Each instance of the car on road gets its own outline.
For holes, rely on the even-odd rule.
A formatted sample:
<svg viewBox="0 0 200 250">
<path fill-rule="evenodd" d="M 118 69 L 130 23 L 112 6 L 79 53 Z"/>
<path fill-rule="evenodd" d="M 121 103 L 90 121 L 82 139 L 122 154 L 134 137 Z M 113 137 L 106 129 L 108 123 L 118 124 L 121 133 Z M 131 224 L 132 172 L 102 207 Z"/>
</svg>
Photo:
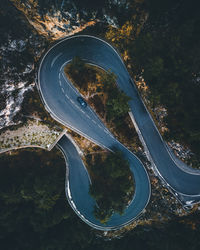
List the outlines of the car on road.
<svg viewBox="0 0 200 250">
<path fill-rule="evenodd" d="M 83 107 L 86 108 L 87 106 L 87 104 L 85 100 L 80 96 L 78 98 L 77 96 L 77 100 L 80 104 L 82 108 Z"/>
</svg>

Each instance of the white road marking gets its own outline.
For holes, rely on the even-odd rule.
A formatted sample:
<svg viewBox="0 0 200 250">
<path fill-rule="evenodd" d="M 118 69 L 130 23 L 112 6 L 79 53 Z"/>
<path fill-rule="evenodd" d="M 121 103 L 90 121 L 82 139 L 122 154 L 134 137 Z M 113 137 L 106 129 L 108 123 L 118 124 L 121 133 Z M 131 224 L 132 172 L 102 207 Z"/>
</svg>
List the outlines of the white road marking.
<svg viewBox="0 0 200 250">
<path fill-rule="evenodd" d="M 89 115 L 87 113 L 86 116 L 87 118 L 91 119 Z"/>
<path fill-rule="evenodd" d="M 52 68 L 57 58 L 61 55 L 63 54 L 61 53 L 59 53 L 53 60 L 51 64 L 51 68 Z"/>
<path fill-rule="evenodd" d="M 64 94 L 64 91 L 63 86 L 61 89 Z"/>
<path fill-rule="evenodd" d="M 75 106 L 78 110 L 79 108 L 79 107 L 76 103 Z"/>
<path fill-rule="evenodd" d="M 72 90 L 77 94 L 78 93 L 73 87 L 69 81 L 68 83 L 68 80 L 64 74 L 62 72 L 62 75 L 65 81 Z"/>
<path fill-rule="evenodd" d="M 96 121 L 94 120 L 91 121 L 96 124 Z"/>
</svg>

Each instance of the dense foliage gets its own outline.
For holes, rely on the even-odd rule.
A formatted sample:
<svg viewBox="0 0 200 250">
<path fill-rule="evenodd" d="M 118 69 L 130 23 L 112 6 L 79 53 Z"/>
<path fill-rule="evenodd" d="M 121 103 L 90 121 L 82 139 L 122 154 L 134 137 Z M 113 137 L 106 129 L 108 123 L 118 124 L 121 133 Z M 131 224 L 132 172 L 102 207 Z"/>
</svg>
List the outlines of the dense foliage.
<svg viewBox="0 0 200 250">
<path fill-rule="evenodd" d="M 79 89 L 86 92 L 88 84 L 88 80 L 92 80 L 92 79 L 94 80 L 96 76 L 94 71 L 89 68 L 87 68 L 85 63 L 80 57 L 76 56 L 77 57 L 74 57 L 70 63 L 66 65 L 65 69 L 64 69 L 66 74 L 71 78 L 78 88 Z M 88 78 L 89 75 L 89 79 Z"/>
<path fill-rule="evenodd" d="M 139 226 L 125 235 L 123 238 L 110 241 L 106 241 L 88 226 L 82 222 L 69 206 L 64 191 L 65 164 L 59 153 L 55 151 L 47 152 L 39 150 L 35 151 L 29 150 L 21 150 L 16 153 L 0 155 L 0 245 L 2 250 L 68 250 L 120 250 L 124 249 L 131 250 L 184 250 L 188 249 L 195 250 L 200 250 L 199 234 L 200 232 L 199 213 L 185 218 L 175 218 L 164 225 L 158 227 L 153 225 Z"/>
<path fill-rule="evenodd" d="M 153 12 L 149 22 L 151 26 L 146 28 L 136 40 L 131 52 L 135 67 L 138 73 L 144 70 L 143 75 L 145 81 L 149 84 L 151 93 L 150 97 L 154 105 L 161 103 L 167 107 L 168 115 L 166 119 L 167 125 L 170 131 L 165 137 L 168 139 L 174 139 L 178 141 L 184 142 L 192 148 L 194 152 L 200 154 L 200 108 L 199 110 L 200 102 L 199 72 L 200 60 L 200 17 L 199 15 L 197 1 L 175 1 L 176 4 L 171 1 L 166 1 L 170 7 L 165 9 L 169 18 L 165 21 L 161 17 L 156 20 Z M 172 7 L 176 8 L 176 12 L 172 12 Z"/>
<path fill-rule="evenodd" d="M 101 74 L 101 78 L 103 90 L 107 93 L 108 93 L 108 98 L 106 104 L 106 118 L 109 122 L 111 120 L 118 125 L 120 125 L 120 120 L 122 124 L 123 123 L 123 119 L 130 109 L 128 103 L 128 102 L 131 98 L 128 96 L 122 91 L 117 88 L 116 83 L 116 77 L 113 72 L 108 72 L 105 74 Z"/>
<path fill-rule="evenodd" d="M 200 94 L 199 80 L 200 52 L 200 30 L 199 1 L 175 0 L 176 1 L 168 0 L 164 1 L 154 0 L 147 1 L 143 1 L 143 9 L 148 15 L 148 19 L 142 29 L 138 28 L 134 18 L 127 22 L 118 29 L 110 27 L 106 33 L 106 37 L 117 46 L 132 66 L 133 74 L 136 78 L 142 76 L 150 89 L 149 98 L 153 106 L 164 105 L 167 109 L 168 114 L 166 118 L 166 123 L 169 130 L 165 135 L 166 140 L 172 139 L 185 145 L 189 146 L 196 155 L 200 155 Z"/>
<path fill-rule="evenodd" d="M 71 63 L 66 66 L 65 70 L 66 74 L 70 77 L 81 92 L 89 90 L 89 85 L 88 87 L 89 82 L 93 82 L 94 85 L 97 85 L 96 90 L 98 92 L 102 92 L 107 94 L 106 108 L 105 110 L 106 114 L 106 118 L 108 121 L 113 120 L 119 121 L 123 121 L 124 116 L 128 114 L 129 108 L 128 102 L 131 98 L 127 96 L 124 92 L 118 89 L 116 83 L 116 77 L 113 72 L 107 71 L 109 72 L 100 71 L 98 76 L 96 69 L 95 68 L 89 67 L 82 59 L 78 57 L 74 57 L 71 62 Z M 103 105 L 99 103 L 100 107 Z M 97 109 L 101 109 L 98 106 Z"/>
<path fill-rule="evenodd" d="M 129 105 L 128 103 L 131 98 L 118 88 L 116 82 L 116 75 L 110 71 L 105 71 L 96 66 L 87 64 L 82 59 L 78 57 L 74 57 L 71 62 L 66 65 L 64 70 L 67 76 L 79 91 L 87 100 L 87 101 L 100 117 L 106 125 L 122 143 L 129 146 L 131 150 L 137 151 L 141 145 L 136 131 L 134 127 L 128 114 L 129 109 Z"/>
<path fill-rule="evenodd" d="M 113 213 L 117 213 L 122 214 L 128 203 L 132 199 L 134 187 L 133 178 L 129 168 L 129 164 L 120 151 L 116 151 L 115 153 L 99 154 L 95 154 L 93 159 L 91 162 L 91 158 L 87 157 L 87 163 L 91 170 L 93 178 L 92 179 L 92 184 L 90 187 L 90 194 L 96 199 L 98 206 L 96 205 L 94 209 L 94 213 L 96 218 L 100 220 L 102 223 L 106 223 Z"/>
<path fill-rule="evenodd" d="M 158 221 L 158 226 L 153 225 L 139 226 L 125 235 L 123 238 L 106 241 L 102 238 L 97 236 L 95 232 L 77 217 L 67 203 L 64 191 L 65 163 L 55 151 L 50 152 L 38 151 L 18 151 L 20 152 L 0 156 L 0 245 L 2 250 L 73 250 L 83 249 L 88 250 L 123 250 L 184 250 L 188 249 L 199 250 L 200 246 L 199 236 L 200 232 L 199 213 L 185 217 L 176 217 L 170 221 L 162 224 Z M 130 56 L 128 59 L 134 67 L 134 73 L 140 75 L 144 68 L 144 76 L 151 89 L 151 98 L 155 105 L 161 101 L 169 110 L 167 121 L 170 128 L 169 138 L 173 137 L 184 141 L 191 146 L 195 152 L 199 152 L 199 109 L 197 96 L 199 96 L 198 70 L 199 66 L 199 0 L 164 0 L 136 0 L 131 2 L 129 7 L 133 2 L 142 3 L 148 13 L 149 18 L 144 30 L 138 38 L 135 44 L 133 44 L 137 34 L 130 17 L 126 11 L 133 13 L 133 9 L 126 10 L 122 8 L 119 14 L 128 21 L 114 33 L 112 28 L 112 39 L 117 34 L 118 41 L 117 46 L 123 50 L 127 50 Z M 11 30 L 15 32 L 8 36 L 19 38 L 29 33 L 23 26 L 24 19 L 20 23 L 16 21 L 17 13 L 13 15 L 8 6 L 8 0 L 1 0 L 1 40 L 7 39 L 7 33 Z M 42 6 L 44 14 L 52 3 L 60 9 L 61 3 L 69 1 L 53 0 L 41 0 L 36 3 Z M 29 59 L 23 58 L 17 53 L 10 57 L 10 63 L 17 61 L 21 73 L 20 65 L 34 57 L 35 52 L 30 54 Z M 90 4 L 97 1 L 84 1 L 75 1 L 90 8 Z M 2 56 L 2 74 L 7 71 L 3 67 L 6 62 Z M 98 2 L 103 13 L 104 1 Z M 9 14 L 9 20 L 5 17 L 4 13 Z M 110 10 L 115 14 L 116 8 Z M 23 3 L 28 0 L 19 0 Z M 1 96 L 1 101 L 3 106 L 3 100 Z"/>
<path fill-rule="evenodd" d="M 39 150 L 35 151 L 29 151 L 13 152 L 12 155 L 5 154 L 0 156 L 0 189 L 1 211 L 1 226 L 3 231 L 14 230 L 26 221 L 37 231 L 42 231 L 68 217 L 67 212 L 64 206 L 58 208 L 59 213 L 56 217 L 52 216 L 56 209 L 61 199 L 65 199 L 63 188 L 65 177 L 65 167 L 64 162 L 58 153 L 54 150 L 49 153 L 45 153 Z M 19 217 L 16 221 L 15 218 L 15 211 L 19 211 L 24 218 L 20 223 Z M 10 213 L 5 212 L 6 207 L 10 207 Z M 24 207 L 21 212 L 20 211 L 20 207 Z M 32 219 L 37 216 L 36 220 Z M 12 229 L 8 228 L 12 226 Z"/>
</svg>

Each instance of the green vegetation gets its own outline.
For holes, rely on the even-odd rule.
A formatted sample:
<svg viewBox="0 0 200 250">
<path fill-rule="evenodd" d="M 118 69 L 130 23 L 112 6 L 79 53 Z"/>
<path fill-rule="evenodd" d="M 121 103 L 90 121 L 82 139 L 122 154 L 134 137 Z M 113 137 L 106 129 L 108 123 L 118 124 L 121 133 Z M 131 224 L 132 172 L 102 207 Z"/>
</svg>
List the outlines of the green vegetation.
<svg viewBox="0 0 200 250">
<path fill-rule="evenodd" d="M 162 225 L 158 221 L 159 227 L 154 224 L 143 226 L 139 226 L 125 235 L 120 240 L 116 238 L 108 241 L 101 237 L 97 237 L 97 233 L 83 222 L 78 217 L 69 206 L 66 197 L 64 190 L 65 180 L 65 163 L 60 153 L 55 150 L 48 152 L 41 150 L 20 150 L 11 154 L 0 155 L 0 241 L 1 249 L 10 250 L 81 250 L 120 250 L 124 249 L 131 250 L 142 250 L 179 250 L 190 249 L 195 250 L 199 250 L 200 246 L 199 238 L 200 226 L 199 213 L 186 217 L 175 217 L 170 221 Z"/>
<path fill-rule="evenodd" d="M 135 28 L 133 19 L 129 23 L 128 28 L 124 25 L 118 29 L 110 28 L 105 36 L 118 47 L 124 56 L 127 55 L 128 59 L 127 63 L 133 66 L 133 73 L 136 78 L 142 76 L 150 89 L 148 98 L 150 99 L 152 108 L 161 104 L 166 107 L 168 115 L 165 119 L 169 132 L 166 132 L 164 136 L 166 140 L 174 140 L 188 146 L 196 155 L 200 155 L 200 108 L 199 110 L 200 102 L 199 74 L 200 56 L 200 18 L 198 10 L 198 1 L 194 1 L 190 2 L 186 0 L 180 1 L 179 0 L 173 1 L 169 0 L 165 1 L 150 0 L 152 1 L 144 1 L 146 6 L 144 9 L 149 15 L 147 22 L 138 36 Z M 198 156 L 195 162 L 200 161 Z"/>
<path fill-rule="evenodd" d="M 71 249 L 81 239 L 78 235 L 84 233 L 84 238 L 89 239 L 90 232 L 87 225 L 81 222 L 68 204 L 65 192 L 65 178 L 66 166 L 61 153 L 55 149 L 50 152 L 42 150 L 24 150 L 12 151 L 12 154 L 6 154 L 0 155 L 0 232 L 1 230 L 0 241 L 1 249 L 9 250 L 13 249 L 18 250 L 28 249 L 32 250 L 39 249 Z M 74 236 L 76 231 L 81 231 L 77 234 L 77 241 Z M 67 246 L 70 241 L 70 247 Z M 84 241 L 81 245 L 85 245 Z M 72 230 L 70 233 L 70 227 Z"/>
<path fill-rule="evenodd" d="M 0 245 L 3 250 L 114 250 L 183 250 L 187 249 L 200 250 L 200 243 L 199 239 L 200 229 L 199 211 L 189 216 L 179 217 L 175 216 L 167 222 L 162 221 L 162 211 L 151 202 L 152 209 L 158 210 L 158 216 L 152 220 L 150 224 L 139 225 L 119 239 L 115 237 L 113 240 L 105 240 L 99 232 L 98 233 L 82 222 L 69 206 L 64 191 L 65 165 L 61 155 L 57 151 L 47 152 L 41 150 L 27 151 L 21 150 L 16 153 L 0 155 Z M 119 48 L 128 66 L 133 65 L 131 70 L 135 77 L 142 75 L 150 88 L 150 99 L 153 104 L 162 103 L 168 108 L 168 115 L 167 120 L 170 132 L 167 136 L 186 143 L 199 155 L 199 87 L 199 34 L 199 0 L 137 0 L 133 1 L 127 0 L 129 6 L 125 11 L 125 8 L 110 8 L 110 1 L 90 0 L 77 0 L 81 7 L 93 10 L 96 6 L 103 11 L 106 3 L 106 9 L 110 9 L 111 14 L 122 17 L 119 21 L 119 29 L 110 28 L 108 39 Z M 11 39 L 25 39 L 27 35 L 36 36 L 31 29 L 24 27 L 25 19 L 12 5 L 9 0 L 2 0 L 0 4 L 1 34 L 1 40 L 7 41 L 7 33 Z M 32 53 L 24 57 L 15 52 L 8 59 L 10 63 L 19 66 L 25 62 L 31 62 L 37 53 L 33 46 L 33 42 L 29 42 Z M 34 1 L 42 14 L 60 7 L 62 1 L 48 0 Z M 146 12 L 149 16 L 144 26 L 138 26 L 140 17 L 144 17 Z M 6 61 L 2 56 L 1 65 L 1 71 L 2 77 L 6 71 L 4 67 Z M 94 97 L 97 103 L 101 102 L 100 94 Z M 20 71 L 18 67 L 15 73 L 11 72 L 15 77 Z M 0 96 L 2 108 L 5 100 Z M 4 13 L 9 14 L 9 18 L 4 19 Z M 20 0 L 21 3 L 28 3 L 28 0 Z M 28 77 L 31 83 L 35 78 Z M 13 15 L 11 7 L 16 10 Z M 138 37 L 141 27 L 144 28 Z M 99 105 L 100 110 L 105 108 Z M 98 36 L 102 30 L 98 30 Z M 21 19 L 20 24 L 17 19 Z"/>
<path fill-rule="evenodd" d="M 106 117 L 109 121 L 115 118 L 119 119 L 123 116 L 126 115 L 129 110 L 128 100 L 132 99 L 123 92 L 117 88 L 116 83 L 116 76 L 110 71 L 106 72 L 95 67 L 87 64 L 79 57 L 74 57 L 71 63 L 65 67 L 65 72 L 76 86 L 77 86 L 81 93 L 85 93 L 89 92 L 91 94 L 92 91 L 102 92 L 108 95 L 107 99 L 106 108 Z M 95 86 L 95 82 L 98 84 Z M 93 86 L 90 85 L 91 82 Z"/>
<path fill-rule="evenodd" d="M 65 165 L 60 153 L 54 149 L 50 152 L 46 152 L 42 150 L 19 150 L 12 152 L 12 155 L 4 154 L 0 156 L 0 194 L 1 204 L 8 205 L 16 205 L 15 209 L 22 204 L 26 205 L 28 210 L 32 206 L 38 214 L 49 211 L 52 213 L 54 207 L 61 197 L 63 197 L 63 188 L 65 176 Z M 1 222 L 5 220 L 10 220 L 13 218 L 8 218 L 8 213 L 1 216 Z M 38 216 L 38 224 L 40 218 Z M 62 213 L 61 216 L 65 216 Z M 2 222 L 1 226 L 3 226 Z"/>
<path fill-rule="evenodd" d="M 95 154 L 92 159 L 91 155 L 87 155 L 87 164 L 90 170 L 92 178 L 92 184 L 90 187 L 90 193 L 95 199 L 97 203 L 94 209 L 94 213 L 95 217 L 101 221 L 102 223 L 106 223 L 112 215 L 114 213 L 124 214 L 123 213 L 126 207 L 133 196 L 134 187 L 133 182 L 133 177 L 129 168 L 129 161 L 125 160 L 123 155 L 119 150 L 114 153 L 100 154 Z"/>
<path fill-rule="evenodd" d="M 95 66 L 87 64 L 79 57 L 74 57 L 71 63 L 70 63 L 65 66 L 65 73 L 74 85 L 85 97 L 90 105 L 94 108 L 97 113 L 110 129 L 118 138 L 123 144 L 130 146 L 134 150 L 138 150 L 138 146 L 141 146 L 136 132 L 128 114 L 129 108 L 128 102 L 131 98 L 129 97 L 123 92 L 119 90 L 116 84 L 116 77 L 113 72 L 107 71 L 107 72 Z"/>
<path fill-rule="evenodd" d="M 79 57 L 77 56 L 78 57 L 74 57 L 71 62 L 66 65 L 64 70 L 66 74 L 75 85 L 81 92 L 86 92 L 88 88 L 88 81 L 95 80 L 96 76 L 95 71 L 90 68 L 86 66 L 85 62 Z M 89 75 L 89 80 L 88 78 Z"/>
<path fill-rule="evenodd" d="M 126 115 L 130 109 L 128 103 L 131 99 L 130 97 L 126 95 L 123 91 L 119 90 L 116 86 L 116 77 L 113 72 L 108 72 L 106 73 L 102 73 L 100 79 L 102 83 L 102 91 L 106 92 L 108 96 L 107 98 L 106 107 L 106 119 L 109 121 L 113 120 L 115 124 L 116 121 L 118 125 L 119 124 L 118 122 Z"/>
<path fill-rule="evenodd" d="M 25 240 L 32 231 L 33 234 L 37 232 L 40 233 L 68 218 L 68 214 L 65 203 L 62 200 L 66 199 L 64 192 L 65 170 L 65 165 L 60 153 L 57 151 L 47 152 L 40 150 L 30 150 L 22 151 L 20 150 L 16 152 L 12 152 L 12 155 L 4 154 L 0 156 L 0 215 L 1 239 L 6 239 L 8 234 L 12 235 L 14 232 L 18 232 L 19 238 L 19 244 L 24 244 L 21 242 L 23 233 Z M 10 241 L 7 245 L 13 245 Z M 13 249 L 18 249 L 13 246 Z M 7 248 L 1 247 L 4 249 L 9 249 Z"/>
</svg>

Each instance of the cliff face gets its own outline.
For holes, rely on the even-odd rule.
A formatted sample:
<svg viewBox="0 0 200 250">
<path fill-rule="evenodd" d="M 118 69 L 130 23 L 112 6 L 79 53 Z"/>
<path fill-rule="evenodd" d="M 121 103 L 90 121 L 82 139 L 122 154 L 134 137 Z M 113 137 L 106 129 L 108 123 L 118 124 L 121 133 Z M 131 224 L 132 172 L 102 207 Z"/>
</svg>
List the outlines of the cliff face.
<svg viewBox="0 0 200 250">
<path fill-rule="evenodd" d="M 98 22 L 102 22 L 116 27 L 123 19 L 130 11 L 128 7 L 130 0 L 67 0 L 0 0 L 0 30 L 1 34 L 0 39 L 0 123 L 0 129 L 7 126 L 22 122 L 19 114 L 24 98 L 26 92 L 34 88 L 35 82 L 35 65 L 48 44 L 50 40 L 54 40 L 77 33 L 89 26 L 93 25 Z"/>
<path fill-rule="evenodd" d="M 6 0 L 2 0 L 0 3 L 0 24 L 1 22 L 0 30 L 1 34 L 0 41 L 0 128 L 15 124 L 20 122 L 16 115 L 19 113 L 24 97 L 25 93 L 33 88 L 35 84 L 34 81 L 34 75 L 35 63 L 41 54 L 46 43 L 44 39 L 37 34 L 23 18 L 17 10 Z"/>
<path fill-rule="evenodd" d="M 93 25 L 97 22 L 88 18 L 88 22 L 86 19 L 82 20 L 81 21 L 79 13 L 77 13 L 76 8 L 70 7 L 66 13 L 62 12 L 62 9 L 58 9 L 57 7 L 52 5 L 51 8 L 43 10 L 41 6 L 37 1 L 29 0 L 25 1 L 11 0 L 18 9 L 23 12 L 29 22 L 39 33 L 47 38 L 54 39 L 58 39 L 64 37 L 68 35 L 72 35 L 87 27 L 88 26 Z"/>
<path fill-rule="evenodd" d="M 117 26 L 118 22 L 118 16 L 121 10 L 126 11 L 128 9 L 128 5 L 127 1 L 107 0 L 100 1 L 98 0 L 94 1 L 88 0 L 48 0 L 10 0 L 19 10 L 23 12 L 30 24 L 42 35 L 49 39 L 57 39 L 77 33 L 89 26 L 96 24 L 98 22 L 104 22 L 112 25 Z"/>
</svg>

